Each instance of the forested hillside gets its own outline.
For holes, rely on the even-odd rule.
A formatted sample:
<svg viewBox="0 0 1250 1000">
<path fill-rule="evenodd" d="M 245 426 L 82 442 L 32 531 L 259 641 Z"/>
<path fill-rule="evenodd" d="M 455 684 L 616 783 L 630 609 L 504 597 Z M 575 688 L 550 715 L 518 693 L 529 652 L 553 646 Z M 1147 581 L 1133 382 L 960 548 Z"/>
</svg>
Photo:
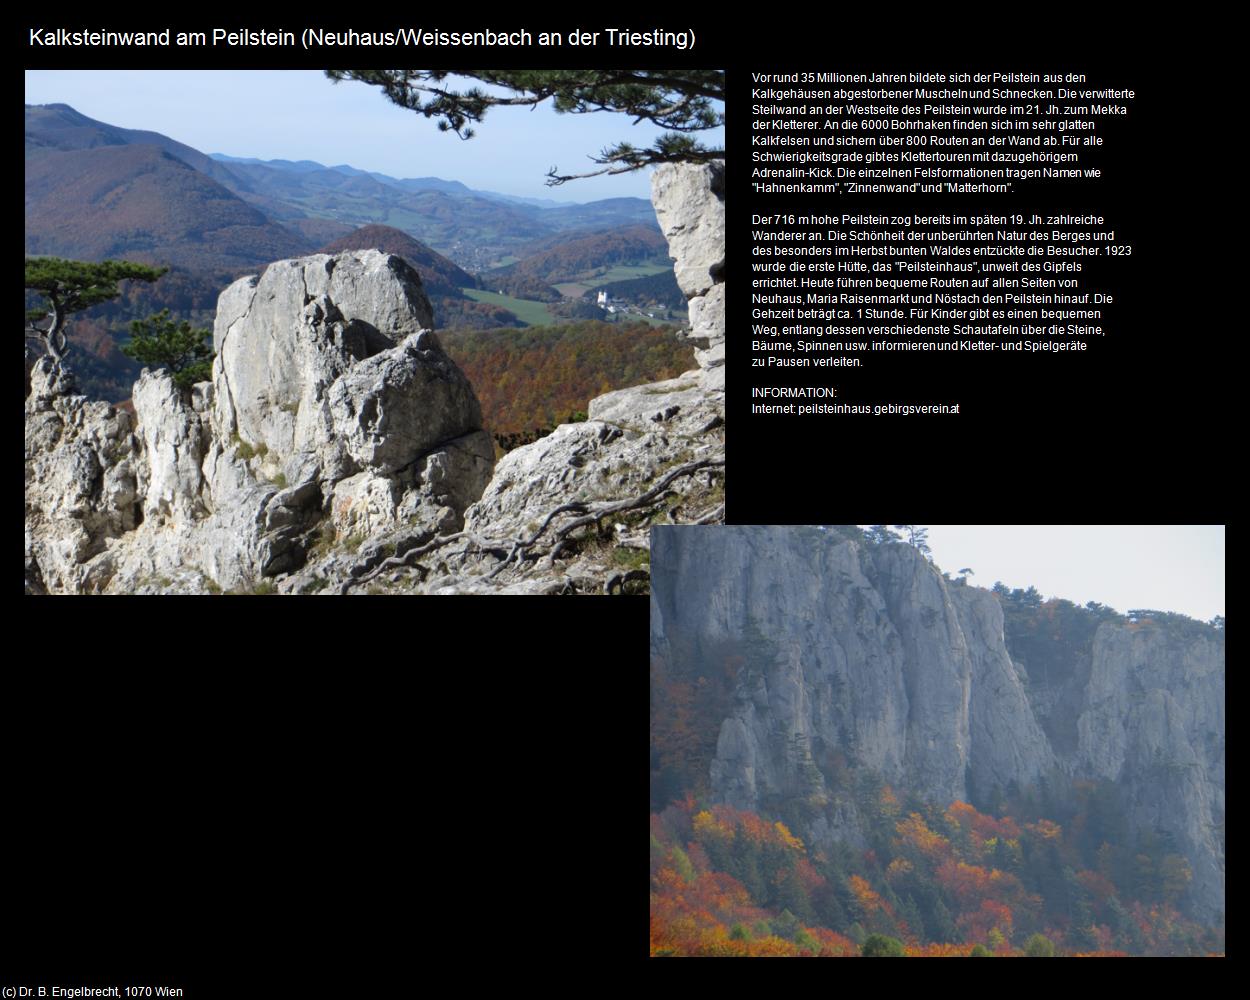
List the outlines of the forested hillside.
<svg viewBox="0 0 1250 1000">
<path fill-rule="evenodd" d="M 902 797 L 869 772 L 847 773 L 845 790 L 871 825 L 868 846 L 809 851 L 784 822 L 722 805 L 709 805 L 694 792 L 651 815 L 651 955 L 784 955 L 854 956 L 875 935 L 895 940 L 907 956 L 1124 955 L 1195 955 L 1224 951 L 1224 934 L 1184 918 L 1176 907 L 1189 879 L 1189 867 L 1164 839 L 1145 835 L 1134 850 L 1112 847 L 1106 838 L 1124 836 L 1124 815 L 1112 787 L 1082 783 L 1064 825 L 1045 817 L 1037 800 L 1018 799 L 1000 816 L 988 815 L 961 801 L 942 809 L 913 797 Z"/>
<path fill-rule="evenodd" d="M 671 328 L 583 321 L 563 325 L 538 328 L 452 331 L 440 334 L 444 347 L 468 377 L 481 403 L 484 425 L 499 436 L 523 434 L 567 422 L 571 414 L 584 413 L 590 398 L 613 389 L 671 378 L 693 367 L 690 346 L 677 340 Z"/>
<path fill-rule="evenodd" d="M 651 685 L 651 953 L 655 955 L 1198 955 L 1223 952 L 1223 618 L 1205 624 L 1174 613 L 1046 599 L 1033 587 L 982 590 L 938 570 L 922 554 L 882 527 L 723 528 L 702 537 L 667 528 L 652 540 L 653 578 Z"/>
</svg>

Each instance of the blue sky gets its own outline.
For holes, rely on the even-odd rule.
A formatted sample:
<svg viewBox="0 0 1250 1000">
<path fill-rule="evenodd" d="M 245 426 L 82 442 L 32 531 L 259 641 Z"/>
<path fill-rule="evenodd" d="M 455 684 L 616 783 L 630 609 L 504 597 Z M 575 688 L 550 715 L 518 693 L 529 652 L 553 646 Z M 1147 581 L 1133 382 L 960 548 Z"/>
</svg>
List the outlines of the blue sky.
<svg viewBox="0 0 1250 1000">
<path fill-rule="evenodd" d="M 1225 526 L 1169 525 L 929 525 L 929 541 L 936 564 L 953 575 L 962 567 L 973 568 L 972 584 L 988 588 L 999 580 L 1014 588 L 1034 586 L 1048 597 L 1062 597 L 1080 604 L 1094 600 L 1123 612 L 1136 607 L 1179 612 L 1204 621 L 1225 613 Z"/>
<path fill-rule="evenodd" d="M 96 120 L 123 127 L 157 131 L 201 151 L 264 159 L 309 159 L 328 165 L 346 164 L 398 177 L 436 176 L 501 193 L 579 202 L 623 196 L 650 198 L 649 175 L 642 172 L 570 182 L 558 188 L 545 187 L 545 174 L 554 165 L 567 174 L 595 168 L 586 157 L 622 140 L 646 146 L 661 130 L 615 114 L 556 115 L 547 102 L 532 111 L 524 108 L 494 108 L 469 142 L 437 131 L 435 122 L 390 104 L 378 89 L 361 83 L 332 83 L 319 71 L 30 71 L 25 72 L 25 104 L 63 103 Z M 723 144 L 723 130 L 703 134 L 705 144 Z"/>
</svg>

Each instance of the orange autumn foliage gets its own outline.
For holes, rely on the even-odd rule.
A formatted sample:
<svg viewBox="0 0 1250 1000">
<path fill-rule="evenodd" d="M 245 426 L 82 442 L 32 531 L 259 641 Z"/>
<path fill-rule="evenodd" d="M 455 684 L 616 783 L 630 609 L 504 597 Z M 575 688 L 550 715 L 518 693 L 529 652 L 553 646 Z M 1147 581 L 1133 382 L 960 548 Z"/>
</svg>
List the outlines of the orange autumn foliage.
<svg viewBox="0 0 1250 1000">
<path fill-rule="evenodd" d="M 1055 840 L 1060 838 L 1062 834 L 1062 827 L 1058 824 L 1046 819 L 1040 819 L 1035 823 L 1026 824 L 1026 829 L 1032 832 L 1039 837 L 1046 840 Z"/>
<path fill-rule="evenodd" d="M 794 870 L 800 883 L 809 894 L 827 883 L 826 879 L 816 871 L 815 867 L 805 858 L 800 858 L 795 863 Z"/>
<path fill-rule="evenodd" d="M 935 874 L 939 885 L 955 895 L 963 905 L 975 904 L 977 900 L 991 893 L 1004 878 L 1003 873 L 995 869 L 987 869 L 948 859 L 937 870 Z"/>
<path fill-rule="evenodd" d="M 957 918 L 957 925 L 963 933 L 966 940 L 990 944 L 990 933 L 996 927 L 1005 939 L 1010 940 L 1013 927 L 1013 918 L 1011 909 L 1004 904 L 991 900 L 983 900 L 975 911 L 966 911 Z"/>
<path fill-rule="evenodd" d="M 776 915 L 753 904 L 746 889 L 738 881 L 723 873 L 705 872 L 688 884 L 673 868 L 664 867 L 652 878 L 650 930 L 650 955 L 657 956 L 800 957 L 805 956 L 840 957 L 857 955 L 858 951 L 854 943 L 844 936 L 820 927 L 803 928 L 802 944 L 768 933 L 758 933 Z M 746 936 L 734 936 L 733 927 L 748 928 Z"/>
<path fill-rule="evenodd" d="M 822 927 L 810 928 L 810 933 L 821 945 L 820 953 L 821 957 L 852 957 L 858 955 L 858 947 L 848 938 L 835 932 Z"/>
<path fill-rule="evenodd" d="M 774 825 L 774 829 L 778 839 L 783 845 L 800 852 L 804 851 L 804 846 L 801 840 L 793 836 L 786 826 L 781 822 L 777 821 Z"/>
<path fill-rule="evenodd" d="M 740 835 L 758 845 L 778 845 L 798 854 L 806 853 L 804 845 L 782 822 L 769 823 L 753 813 L 722 804 L 698 812 L 693 819 L 693 828 L 696 838 L 701 840 L 712 839 L 728 841 Z"/>
<path fill-rule="evenodd" d="M 946 811 L 944 815 L 948 822 L 975 836 L 977 840 L 983 842 L 994 838 L 1015 839 L 1020 835 L 1019 827 L 1011 817 L 1000 819 L 981 813 L 972 806 L 961 801 L 955 801 Z"/>
<path fill-rule="evenodd" d="M 932 943 L 924 945 L 910 945 L 904 948 L 905 956 L 912 957 L 968 957 L 975 945 L 971 943 Z"/>
<path fill-rule="evenodd" d="M 886 878 L 892 882 L 897 881 L 905 875 L 913 871 L 914 867 L 910 861 L 902 858 L 895 858 L 889 865 L 886 871 Z"/>
<path fill-rule="evenodd" d="M 1000 957 L 1024 954 L 1021 942 L 1037 931 L 1052 941 L 1057 953 L 1099 958 L 1121 956 L 1131 938 L 1133 952 L 1159 955 L 1222 951 L 1222 927 L 1206 936 L 1162 895 L 1148 904 L 1134 899 L 1111 877 L 1117 856 L 1104 844 L 1093 871 L 1079 866 L 1092 863 L 1088 843 L 1081 858 L 1070 839 L 1082 828 L 1080 813 L 1061 825 L 1045 818 L 1029 823 L 983 815 L 966 803 L 954 802 L 941 813 L 924 809 L 881 824 L 898 835 L 856 855 L 843 847 L 840 861 L 827 847 L 808 856 L 804 844 L 784 823 L 724 805 L 700 806 L 689 794 L 684 801 L 671 801 L 651 823 L 652 955 L 778 956 L 848 956 L 858 954 L 853 941 L 829 928 L 856 921 L 868 932 L 900 938 L 907 955 L 917 957 L 964 957 L 978 944 Z M 1072 866 L 1089 910 L 1079 928 L 1072 916 L 1028 889 L 1042 885 L 1036 870 L 1041 859 Z M 922 943 L 930 928 L 916 920 L 917 892 L 938 892 L 949 914 L 948 934 L 961 937 L 961 943 Z M 1113 900 L 1117 895 L 1133 923 L 1131 937 Z M 802 926 L 800 921 L 828 922 L 828 927 Z M 731 866 L 735 876 L 714 870 Z M 892 891 L 900 902 L 890 906 Z"/>
<path fill-rule="evenodd" d="M 950 844 L 948 840 L 931 830 L 918 813 L 911 813 L 907 819 L 897 822 L 894 827 L 901 838 L 901 842 L 904 847 L 911 847 L 934 860 L 950 853 Z"/>
<path fill-rule="evenodd" d="M 969 804 L 961 801 L 956 801 L 947 808 L 945 815 L 946 820 L 954 826 L 959 826 L 966 830 L 971 828 L 973 818 L 981 816 L 977 810 Z"/>
<path fill-rule="evenodd" d="M 857 875 L 851 875 L 848 880 L 850 889 L 867 914 L 879 910 L 893 917 L 892 908 L 871 887 L 867 880 Z"/>
</svg>

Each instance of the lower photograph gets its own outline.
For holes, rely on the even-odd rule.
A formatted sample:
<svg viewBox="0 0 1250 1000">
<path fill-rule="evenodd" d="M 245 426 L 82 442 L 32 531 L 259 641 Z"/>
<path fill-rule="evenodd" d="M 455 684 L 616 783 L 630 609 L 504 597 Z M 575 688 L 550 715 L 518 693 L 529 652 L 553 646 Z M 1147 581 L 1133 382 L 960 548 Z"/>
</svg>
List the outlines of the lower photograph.
<svg viewBox="0 0 1250 1000">
<path fill-rule="evenodd" d="M 649 955 L 653 957 L 1060 957 L 1223 956 L 1225 951 L 1225 528 L 1221 525 L 659 525 L 651 530 Z"/>
</svg>

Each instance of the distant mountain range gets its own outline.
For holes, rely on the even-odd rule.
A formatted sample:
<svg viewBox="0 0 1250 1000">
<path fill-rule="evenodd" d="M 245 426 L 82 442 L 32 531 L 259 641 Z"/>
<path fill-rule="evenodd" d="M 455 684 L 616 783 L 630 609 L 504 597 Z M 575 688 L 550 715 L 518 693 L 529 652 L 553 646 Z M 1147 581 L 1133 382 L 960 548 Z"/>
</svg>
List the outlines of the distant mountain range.
<svg viewBox="0 0 1250 1000">
<path fill-rule="evenodd" d="M 263 166 L 300 173 L 305 173 L 330 170 L 352 176 L 368 176 L 379 182 L 408 191 L 433 190 L 464 194 L 471 194 L 490 199 L 530 205 L 541 208 L 562 208 L 575 206 L 573 202 L 509 195 L 478 189 L 471 189 L 459 181 L 451 181 L 435 177 L 397 179 L 378 172 L 361 170 L 346 164 L 326 166 L 311 160 L 292 161 L 280 159 L 268 160 L 231 156 L 219 153 L 211 153 L 210 158 L 229 164 L 242 164 Z"/>
<path fill-rule="evenodd" d="M 226 275 L 265 262 L 310 251 L 315 246 L 303 235 L 282 226 L 208 176 L 156 145 L 106 145 L 72 150 L 42 149 L 26 157 L 26 252 L 90 259 L 127 257 Z"/>
<path fill-rule="evenodd" d="M 657 226 L 653 209 L 644 198 L 616 198 L 580 204 L 523 198 L 472 189 L 457 181 L 431 177 L 399 179 L 343 164 L 329 168 L 317 162 L 210 156 L 156 132 L 122 128 L 88 118 L 64 104 L 25 107 L 25 147 L 29 176 L 31 161 L 51 153 L 74 151 L 80 155 L 105 147 L 145 146 L 157 148 L 207 178 L 291 233 L 293 253 L 334 238 L 360 226 L 376 223 L 400 228 L 470 271 L 481 271 L 528 242 L 567 231 L 629 225 Z M 132 233 L 126 219 L 134 205 L 128 205 L 120 218 L 92 213 L 90 238 L 94 244 L 108 243 L 117 252 L 124 252 L 129 239 L 143 252 L 151 241 L 147 232 Z M 57 173 L 72 157 L 44 164 L 39 174 L 46 190 L 52 192 Z M 106 159 L 118 189 L 125 186 L 125 161 Z M 76 211 L 78 194 L 69 189 L 58 193 L 65 215 Z M 87 171 L 97 176 L 94 192 L 100 196 L 106 167 L 94 166 Z M 257 248 L 256 260 L 264 260 L 275 234 L 269 234 Z M 44 237 L 43 227 L 28 222 L 28 236 Z M 251 249 L 245 245 L 227 256 L 248 257 Z"/>
</svg>

